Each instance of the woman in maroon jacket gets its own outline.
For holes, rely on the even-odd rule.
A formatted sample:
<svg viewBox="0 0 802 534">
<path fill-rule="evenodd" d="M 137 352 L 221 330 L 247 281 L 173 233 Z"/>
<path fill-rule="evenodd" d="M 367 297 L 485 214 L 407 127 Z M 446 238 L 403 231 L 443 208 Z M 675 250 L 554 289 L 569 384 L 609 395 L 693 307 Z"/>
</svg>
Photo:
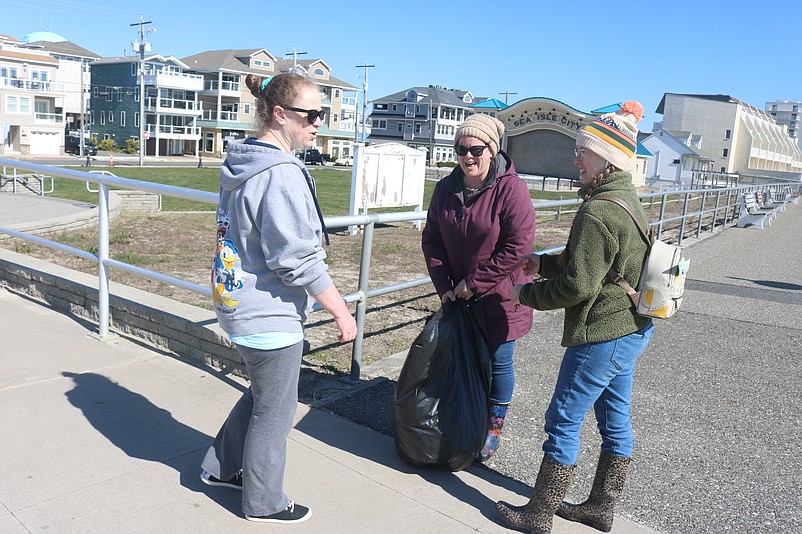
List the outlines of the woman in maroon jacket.
<svg viewBox="0 0 802 534">
<path fill-rule="evenodd" d="M 456 130 L 455 143 L 459 166 L 436 185 L 428 211 L 427 222 L 422 234 L 422 247 L 430 276 L 441 301 L 482 297 L 492 369 L 490 397 L 490 423 L 487 439 L 480 455 L 483 461 L 489 459 L 498 447 L 501 431 L 514 388 L 513 352 L 515 340 L 529 331 L 532 325 L 532 310 L 511 305 L 510 299 L 515 285 L 527 281 L 520 259 L 533 251 L 535 230 L 535 211 L 526 184 L 518 177 L 511 158 L 501 150 L 499 140 L 505 128 L 500 121 L 486 114 L 473 114 Z"/>
</svg>

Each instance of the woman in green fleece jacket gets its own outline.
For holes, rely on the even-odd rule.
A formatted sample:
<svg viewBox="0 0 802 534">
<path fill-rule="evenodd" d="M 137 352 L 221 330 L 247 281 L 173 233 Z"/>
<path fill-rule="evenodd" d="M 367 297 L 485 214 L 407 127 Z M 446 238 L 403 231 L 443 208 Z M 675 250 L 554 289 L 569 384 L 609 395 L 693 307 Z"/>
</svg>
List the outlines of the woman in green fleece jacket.
<svg viewBox="0 0 802 534">
<path fill-rule="evenodd" d="M 541 280 L 516 287 L 513 301 L 540 310 L 565 308 L 565 319 L 562 345 L 566 347 L 553 396 L 545 416 L 547 439 L 543 446 L 544 455 L 531 499 L 523 507 L 500 502 L 495 506 L 507 526 L 539 533 L 550 533 L 554 514 L 589 525 L 606 532 L 611 529 L 614 506 L 621 494 L 633 446 L 630 407 L 633 371 L 637 360 L 651 338 L 653 327 L 650 319 L 637 315 L 627 293 L 610 279 L 608 272 L 612 267 L 634 286 L 639 280 L 647 246 L 628 213 L 613 202 L 592 200 L 601 196 L 614 196 L 625 201 L 644 226 L 648 225 L 629 172 L 636 152 L 637 122 L 643 115 L 642 105 L 629 100 L 616 112 L 601 116 L 578 133 L 575 164 L 579 169 L 582 186 L 578 192 L 584 201 L 576 214 L 565 251 L 561 255 L 528 256 L 524 263 L 529 274 L 539 274 Z M 602 442 L 595 480 L 589 498 L 581 505 L 562 503 L 578 455 L 580 430 L 585 416 L 592 407 L 595 411 Z"/>
</svg>

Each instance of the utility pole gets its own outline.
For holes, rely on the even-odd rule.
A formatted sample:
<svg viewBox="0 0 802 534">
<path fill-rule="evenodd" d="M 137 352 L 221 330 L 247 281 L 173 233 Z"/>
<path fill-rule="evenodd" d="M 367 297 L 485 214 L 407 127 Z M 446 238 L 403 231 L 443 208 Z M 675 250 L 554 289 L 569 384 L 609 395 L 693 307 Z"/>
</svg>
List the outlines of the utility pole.
<svg viewBox="0 0 802 534">
<path fill-rule="evenodd" d="M 291 53 L 286 53 L 285 56 L 289 56 L 292 55 L 293 59 L 293 66 L 292 73 L 297 74 L 296 70 L 297 66 L 297 56 L 307 54 L 307 52 L 298 52 L 294 45 L 293 50 Z"/>
<path fill-rule="evenodd" d="M 517 95 L 517 92 L 511 92 L 507 90 L 508 91 L 500 92 L 499 95 L 505 95 L 505 104 L 508 104 L 508 99 L 509 95 Z"/>
<path fill-rule="evenodd" d="M 146 126 L 145 115 L 145 85 L 144 81 L 145 69 L 145 54 L 146 42 L 144 26 L 152 21 L 144 21 L 140 15 L 140 22 L 131 24 L 129 26 L 140 26 L 139 32 L 140 36 L 139 41 L 136 43 L 140 54 L 139 76 L 140 100 L 140 106 L 139 142 L 139 166 L 144 167 L 145 137 Z"/>
<path fill-rule="evenodd" d="M 367 117 L 366 113 L 367 101 L 368 79 L 369 68 L 373 68 L 376 66 L 372 64 L 368 64 L 365 59 L 364 65 L 358 65 L 355 67 L 360 68 L 364 67 L 365 70 L 363 84 L 362 123 L 362 142 L 365 146 L 367 142 L 366 137 L 366 123 Z"/>
<path fill-rule="evenodd" d="M 433 126 L 436 121 L 433 118 L 432 107 L 433 103 L 431 98 L 429 98 L 428 115 L 428 121 L 429 143 L 429 166 L 434 166 L 433 141 Z"/>
</svg>

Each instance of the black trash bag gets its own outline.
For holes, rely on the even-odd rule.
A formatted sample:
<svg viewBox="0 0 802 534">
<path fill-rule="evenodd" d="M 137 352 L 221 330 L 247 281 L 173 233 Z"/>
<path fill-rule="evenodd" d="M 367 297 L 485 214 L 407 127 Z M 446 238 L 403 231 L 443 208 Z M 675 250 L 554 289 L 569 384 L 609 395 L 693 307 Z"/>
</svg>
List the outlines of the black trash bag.
<svg viewBox="0 0 802 534">
<path fill-rule="evenodd" d="M 452 471 L 460 471 L 471 465 L 485 443 L 488 426 L 488 400 L 490 385 L 490 355 L 485 336 L 481 300 L 459 300 L 446 302 L 428 322 L 411 347 L 397 382 L 394 403 L 394 440 L 397 451 L 403 460 L 414 467 L 435 467 Z"/>
</svg>

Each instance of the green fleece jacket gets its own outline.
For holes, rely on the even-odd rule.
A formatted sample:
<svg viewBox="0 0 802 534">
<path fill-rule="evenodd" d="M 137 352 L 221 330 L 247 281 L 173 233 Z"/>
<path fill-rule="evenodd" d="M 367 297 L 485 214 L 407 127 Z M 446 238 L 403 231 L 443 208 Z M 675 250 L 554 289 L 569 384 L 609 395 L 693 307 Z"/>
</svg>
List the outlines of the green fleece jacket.
<svg viewBox="0 0 802 534">
<path fill-rule="evenodd" d="M 648 223 L 632 183 L 631 175 L 627 172 L 617 172 L 610 175 L 594 192 L 590 199 L 581 205 L 575 217 L 567 246 L 568 262 L 563 269 L 556 254 L 541 256 L 540 280 L 525 285 L 520 292 L 520 301 L 525 305 L 541 310 L 565 308 L 565 316 L 562 346 L 569 347 L 587 343 L 608 341 L 636 332 L 651 320 L 635 314 L 634 308 L 626 292 L 610 280 L 607 274 L 611 266 L 635 288 L 639 280 L 647 247 L 632 219 L 623 208 L 611 202 L 593 199 L 602 195 L 619 197 L 627 203 L 646 228 Z M 580 197 L 584 194 L 586 187 L 579 189 Z"/>
</svg>

